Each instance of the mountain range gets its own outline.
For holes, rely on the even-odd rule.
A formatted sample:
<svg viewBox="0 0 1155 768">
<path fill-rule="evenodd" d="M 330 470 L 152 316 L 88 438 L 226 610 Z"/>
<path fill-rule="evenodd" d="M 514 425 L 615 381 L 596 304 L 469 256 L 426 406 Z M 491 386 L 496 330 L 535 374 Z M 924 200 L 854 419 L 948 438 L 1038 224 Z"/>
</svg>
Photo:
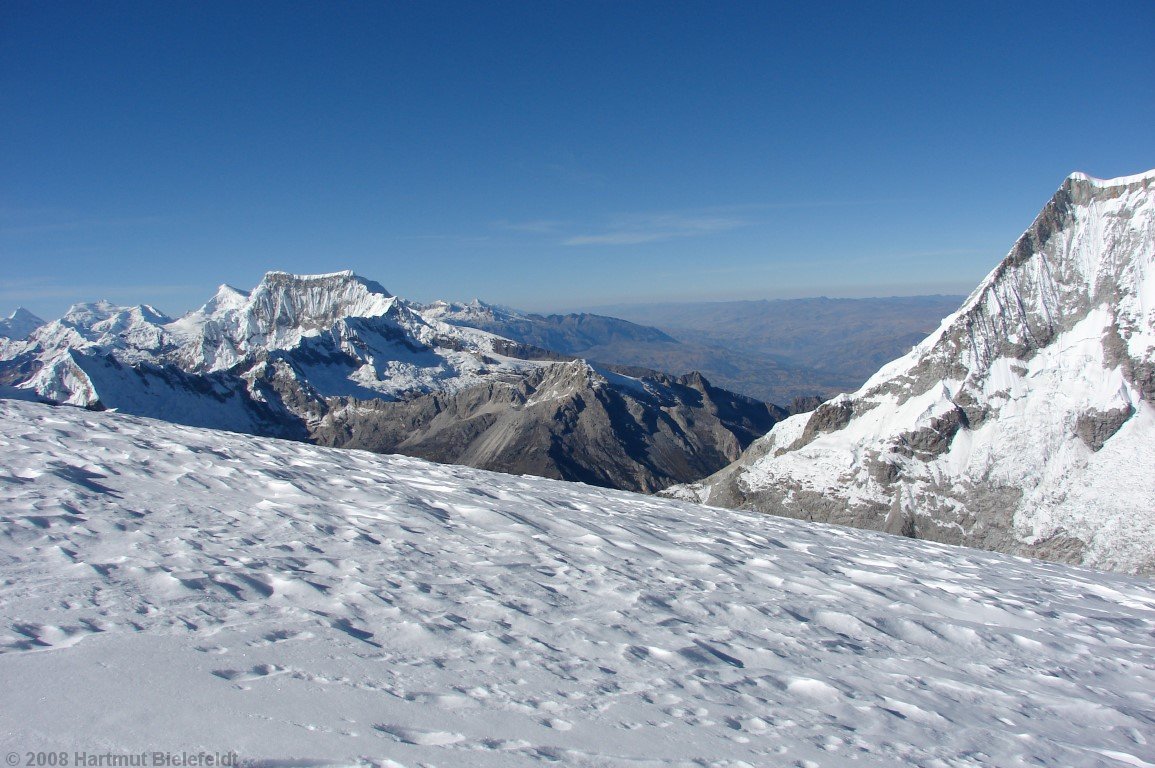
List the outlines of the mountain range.
<svg viewBox="0 0 1155 768">
<path fill-rule="evenodd" d="M 677 373 L 699 371 L 721 387 L 795 410 L 810 410 L 820 401 L 860 386 L 884 363 L 907 352 L 960 304 L 964 296 L 917 296 L 862 299 L 819 298 L 748 302 L 684 302 L 665 304 L 619 305 L 600 309 L 609 313 L 532 314 L 475 301 L 465 304 L 438 302 L 426 308 L 448 323 L 486 330 L 508 338 L 606 364 L 631 366 Z"/>
<path fill-rule="evenodd" d="M 532 315 L 478 302 L 416 304 L 350 272 L 308 276 L 271 271 L 252 292 L 223 286 L 204 307 L 174 320 L 150 306 L 76 305 L 62 319 L 45 324 L 24 312 L 9 318 L 0 341 L 0 384 L 3 394 L 162 418 L 174 422 L 380 452 L 393 452 L 518 474 L 526 473 L 687 499 L 1133 573 L 1155 573 L 1155 359 L 1155 172 L 1103 181 L 1074 173 L 1002 261 L 956 311 L 906 354 L 885 365 L 855 392 L 787 411 L 713 386 L 699 373 L 674 376 L 635 367 L 586 362 L 572 354 L 597 349 L 677 348 L 681 342 L 667 331 L 599 315 Z M 820 301 L 770 303 L 825 318 L 879 308 L 877 300 Z M 775 341 L 759 326 L 746 334 L 769 348 L 820 364 L 794 330 Z M 716 334 L 733 332 L 743 314 L 771 305 L 715 306 Z M 948 297 L 908 299 L 910 328 Z M 818 347 L 850 345 L 832 331 Z M 872 336 L 893 319 L 859 324 Z M 864 360 L 879 352 L 863 343 Z M 695 322 L 687 311 L 682 332 Z"/>
<path fill-rule="evenodd" d="M 1078 174 L 1070 176 L 1006 256 L 953 315 L 906 355 L 886 365 L 859 389 L 782 422 L 747 449 L 740 461 L 697 484 L 670 489 L 669 494 L 714 505 L 741 507 L 786 516 L 883 530 L 908 536 L 1135 573 L 1155 572 L 1155 177 L 1155 172 L 1103 181 Z"/>
<path fill-rule="evenodd" d="M 743 448 L 786 414 L 781 409 L 714 387 L 699 374 L 674 377 L 652 371 L 621 372 L 482 331 L 441 322 L 435 311 L 393 296 L 379 284 L 348 272 L 306 276 L 270 271 L 252 292 L 224 286 L 201 308 L 175 320 L 150 306 L 118 307 L 105 302 L 75 305 L 64 317 L 37 327 L 24 339 L 0 339 L 0 385 L 53 402 L 161 418 L 179 423 L 383 452 L 395 452 L 514 473 L 525 473 L 644 491 L 703 477 L 737 458 Z"/>
</svg>

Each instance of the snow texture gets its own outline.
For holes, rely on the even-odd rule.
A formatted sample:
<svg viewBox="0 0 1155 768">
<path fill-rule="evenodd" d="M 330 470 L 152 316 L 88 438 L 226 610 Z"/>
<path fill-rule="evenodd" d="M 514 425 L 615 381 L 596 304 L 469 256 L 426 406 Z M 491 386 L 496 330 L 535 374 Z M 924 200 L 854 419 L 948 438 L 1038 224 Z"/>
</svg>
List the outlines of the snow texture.
<svg viewBox="0 0 1155 768">
<path fill-rule="evenodd" d="M 0 400 L 0 681 L 0 750 L 128 754 L 146 750 L 235 752 L 258 766 L 520 766 L 544 763 L 580 766 L 1155 766 L 1155 589 L 1147 580 L 953 547 L 545 480 L 186 427 L 112 413 Z"/>
</svg>

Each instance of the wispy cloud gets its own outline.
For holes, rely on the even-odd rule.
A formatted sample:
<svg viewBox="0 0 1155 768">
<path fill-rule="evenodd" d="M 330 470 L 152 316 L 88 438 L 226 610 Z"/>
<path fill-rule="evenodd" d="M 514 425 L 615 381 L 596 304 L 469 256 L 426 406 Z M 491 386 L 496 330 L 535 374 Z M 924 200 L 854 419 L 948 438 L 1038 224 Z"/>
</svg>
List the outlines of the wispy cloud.
<svg viewBox="0 0 1155 768">
<path fill-rule="evenodd" d="M 424 234 L 403 235 L 397 236 L 397 240 L 410 241 L 444 242 L 455 245 L 474 245 L 491 242 L 492 238 L 486 235 L 468 235 L 448 233 L 426 233 Z"/>
<path fill-rule="evenodd" d="M 568 221 L 543 219 L 537 220 L 515 222 L 500 220 L 492 224 L 494 229 L 515 232 L 535 234 L 555 234 L 563 231 L 571 225 Z"/>
<path fill-rule="evenodd" d="M 572 247 L 627 246 L 714 235 L 767 222 L 774 214 L 798 209 L 835 208 L 888 205 L 901 201 L 878 199 L 833 199 L 774 202 L 755 202 L 676 211 L 641 213 L 621 213 L 598 220 L 579 221 L 547 218 L 520 221 L 498 220 L 489 225 L 492 230 L 552 239 L 555 245 Z"/>
<path fill-rule="evenodd" d="M 731 216 L 672 213 L 636 215 L 620 217 L 600 231 L 572 236 L 564 240 L 561 244 L 569 246 L 630 245 L 704 236 L 732 230 L 751 224 L 747 219 Z"/>
<path fill-rule="evenodd" d="M 524 168 L 535 175 L 543 175 L 554 179 L 568 185 L 575 185 L 584 187 L 600 185 L 606 181 L 604 175 L 596 170 L 576 152 L 566 149 L 558 152 L 551 157 L 542 161 L 533 161 L 525 164 Z"/>
</svg>

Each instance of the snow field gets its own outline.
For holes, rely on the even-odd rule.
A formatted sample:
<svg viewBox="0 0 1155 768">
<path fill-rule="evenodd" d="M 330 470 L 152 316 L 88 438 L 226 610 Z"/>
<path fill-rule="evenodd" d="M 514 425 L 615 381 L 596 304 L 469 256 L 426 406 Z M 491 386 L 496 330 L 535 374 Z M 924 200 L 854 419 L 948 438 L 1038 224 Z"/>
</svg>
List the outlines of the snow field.
<svg viewBox="0 0 1155 768">
<path fill-rule="evenodd" d="M 557 482 L 177 426 L 115 414 L 0 400 L 0 747 L 4 750 L 229 751 L 267 765 L 516 766 L 549 763 L 580 766 L 1155 765 L 1155 589 L 1148 581 L 987 553 Z"/>
</svg>

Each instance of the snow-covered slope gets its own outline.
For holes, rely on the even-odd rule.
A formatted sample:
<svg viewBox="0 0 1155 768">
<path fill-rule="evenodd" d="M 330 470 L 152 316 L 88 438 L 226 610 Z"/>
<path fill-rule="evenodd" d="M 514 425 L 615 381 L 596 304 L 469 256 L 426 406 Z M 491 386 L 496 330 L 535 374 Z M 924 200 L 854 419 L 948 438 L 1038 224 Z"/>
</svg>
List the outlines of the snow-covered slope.
<svg viewBox="0 0 1155 768">
<path fill-rule="evenodd" d="M 143 752 L 235 752 L 253 765 L 496 766 L 815 766 L 1137 766 L 1155 764 L 1155 589 L 1148 581 L 964 549 L 562 483 L 191 428 L 115 414 L 0 400 L 0 751 L 128 755 Z"/>
<path fill-rule="evenodd" d="M 393 296 L 380 285 L 349 272 L 304 276 L 272 271 L 248 294 L 225 285 L 200 309 L 174 321 L 150 306 L 118 307 L 105 302 L 76 305 L 63 317 L 36 330 L 25 341 L 6 341 L 0 349 L 0 396 L 19 392 L 61 403 L 114 410 L 191 425 L 421 456 L 430 459 L 650 491 L 702 477 L 726 465 L 783 413 L 765 404 L 713 388 L 698 377 L 626 376 L 477 329 L 446 324 L 437 312 Z"/>
<path fill-rule="evenodd" d="M 1071 175 L 1007 256 L 954 315 L 904 357 L 884 367 L 858 391 L 778 424 L 734 465 L 695 486 L 670 491 L 680 497 L 804 518 L 887 530 L 891 532 L 1131 572 L 1155 572 L 1155 171 L 1107 181 Z"/>
<path fill-rule="evenodd" d="M 464 304 L 441 301 L 422 306 L 422 313 L 428 317 L 435 317 L 453 325 L 480 329 L 527 344 L 559 352 L 616 363 L 623 360 L 604 358 L 593 354 L 612 353 L 631 345 L 655 345 L 677 348 L 679 342 L 661 330 L 602 315 L 583 313 L 541 315 L 516 311 L 475 300 Z M 690 370 L 685 368 L 666 369 L 661 370 Z"/>
</svg>

